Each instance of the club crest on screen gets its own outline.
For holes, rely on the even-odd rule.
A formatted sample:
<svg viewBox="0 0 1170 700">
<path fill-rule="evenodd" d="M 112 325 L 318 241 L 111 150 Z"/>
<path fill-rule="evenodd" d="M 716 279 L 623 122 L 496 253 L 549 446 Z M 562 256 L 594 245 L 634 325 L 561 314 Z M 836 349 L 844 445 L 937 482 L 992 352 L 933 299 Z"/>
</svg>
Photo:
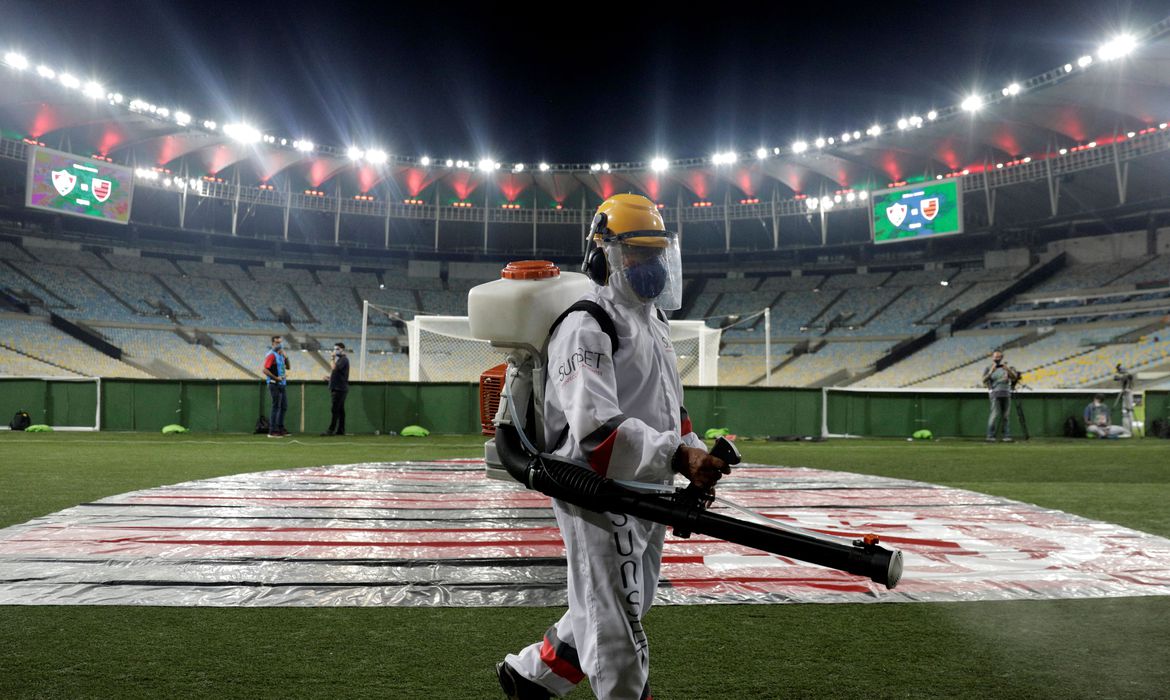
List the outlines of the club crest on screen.
<svg viewBox="0 0 1170 700">
<path fill-rule="evenodd" d="M 76 185 L 77 181 L 77 176 L 66 170 L 56 170 L 51 173 L 53 185 L 60 195 L 64 196 L 70 193 Z"/>
<path fill-rule="evenodd" d="M 939 211 L 939 197 L 934 197 L 926 198 L 921 201 L 921 211 L 922 215 L 926 220 L 931 221 L 935 218 Z"/>
<path fill-rule="evenodd" d="M 108 200 L 112 190 L 111 181 L 97 178 L 93 178 L 91 182 L 92 184 L 92 192 L 97 200 L 103 203 Z"/>
<path fill-rule="evenodd" d="M 908 208 L 905 204 L 900 203 L 896 203 L 886 208 L 886 215 L 889 221 L 896 227 L 901 225 L 905 219 L 907 214 Z"/>
</svg>

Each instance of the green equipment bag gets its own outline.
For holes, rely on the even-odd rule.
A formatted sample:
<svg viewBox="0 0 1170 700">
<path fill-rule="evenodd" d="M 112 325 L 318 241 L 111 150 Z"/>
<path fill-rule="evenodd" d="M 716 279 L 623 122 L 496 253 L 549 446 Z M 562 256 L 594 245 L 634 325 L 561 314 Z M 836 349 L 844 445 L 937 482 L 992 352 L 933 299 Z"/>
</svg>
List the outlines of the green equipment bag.
<svg viewBox="0 0 1170 700">
<path fill-rule="evenodd" d="M 933 439 L 933 434 L 931 430 L 925 429 L 921 429 L 916 431 L 912 435 L 913 439 L 918 440 L 929 440 Z"/>
<path fill-rule="evenodd" d="M 28 426 L 25 430 L 25 432 L 38 433 L 53 432 L 53 427 L 43 424 L 35 424 Z"/>
<path fill-rule="evenodd" d="M 171 424 L 162 428 L 161 432 L 164 434 L 184 434 L 189 432 L 189 430 L 183 426 L 178 424 Z"/>
<path fill-rule="evenodd" d="M 726 428 L 710 428 L 705 431 L 704 436 L 706 440 L 713 440 L 720 437 L 724 437 L 730 434 L 730 430 Z"/>
<path fill-rule="evenodd" d="M 400 430 L 400 435 L 408 437 L 427 437 L 429 434 L 429 430 L 417 425 L 409 425 Z"/>
</svg>

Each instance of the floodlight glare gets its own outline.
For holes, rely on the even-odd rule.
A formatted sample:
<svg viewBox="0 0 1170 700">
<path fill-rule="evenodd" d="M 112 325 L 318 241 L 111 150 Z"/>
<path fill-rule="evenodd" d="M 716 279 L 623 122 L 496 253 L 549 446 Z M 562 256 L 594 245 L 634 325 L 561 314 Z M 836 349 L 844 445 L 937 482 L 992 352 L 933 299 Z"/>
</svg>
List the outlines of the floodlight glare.
<svg viewBox="0 0 1170 700">
<path fill-rule="evenodd" d="M 160 107 L 153 111 L 160 117 L 165 118 L 170 115 L 170 110 L 164 107 Z"/>
<path fill-rule="evenodd" d="M 871 136 L 875 137 L 879 136 L 882 132 L 882 127 L 878 124 L 874 124 L 868 129 L 866 133 Z"/>
<path fill-rule="evenodd" d="M 820 204 L 823 210 L 828 210 L 833 208 L 834 204 L 834 200 L 828 196 L 824 196 L 821 200 Z"/>
<path fill-rule="evenodd" d="M 1093 59 L 1091 55 L 1087 55 L 1080 57 L 1077 61 L 1077 65 L 1082 68 L 1086 68 L 1092 63 Z"/>
<path fill-rule="evenodd" d="M 355 146 L 351 146 L 347 148 L 346 154 L 348 158 L 352 161 L 356 161 L 361 159 L 364 155 L 363 150 Z"/>
<path fill-rule="evenodd" d="M 105 93 L 104 89 L 100 84 L 95 81 L 88 81 L 84 86 L 82 91 L 85 96 L 94 99 L 99 99 L 103 97 Z"/>
<path fill-rule="evenodd" d="M 862 192 L 858 193 L 858 198 L 862 201 L 863 201 L 867 200 L 869 196 L 867 191 L 860 191 Z"/>
<path fill-rule="evenodd" d="M 901 118 L 897 121 L 896 125 L 899 130 L 905 130 L 909 128 L 909 120 L 905 118 Z"/>
<path fill-rule="evenodd" d="M 386 164 L 388 156 L 385 151 L 375 149 L 367 151 L 365 155 L 368 162 L 377 165 Z"/>
<path fill-rule="evenodd" d="M 803 141 L 797 141 L 792 144 L 792 151 L 797 154 L 807 151 L 808 147 L 807 143 Z"/>
<path fill-rule="evenodd" d="M 24 56 L 15 52 L 8 52 L 4 54 L 4 63 L 17 70 L 24 70 L 28 68 L 29 64 L 28 59 Z"/>
<path fill-rule="evenodd" d="M 602 168 L 605 172 L 609 172 L 611 167 L 609 163 L 607 162 L 602 164 Z"/>
<path fill-rule="evenodd" d="M 850 133 L 846 132 L 842 134 L 841 139 L 844 143 L 846 143 L 850 142 L 852 137 Z"/>
<path fill-rule="evenodd" d="M 454 166 L 454 161 L 451 159 L 447 159 L 445 162 L 445 166 L 449 168 Z"/>
<path fill-rule="evenodd" d="M 260 132 L 255 128 L 249 125 L 241 123 L 223 125 L 223 132 L 232 139 L 245 144 L 255 143 L 261 140 L 262 136 Z"/>
<path fill-rule="evenodd" d="M 185 112 L 181 111 L 176 111 L 174 115 L 175 120 L 178 125 L 183 126 L 187 126 L 191 121 L 191 116 Z"/>
<path fill-rule="evenodd" d="M 217 127 L 217 123 L 211 120 L 206 120 L 202 122 L 204 128 L 210 131 L 215 131 Z"/>
<path fill-rule="evenodd" d="M 819 201 L 815 198 L 810 198 L 806 200 L 806 204 L 807 208 L 811 211 L 815 211 L 819 205 Z"/>
<path fill-rule="evenodd" d="M 848 192 L 846 196 L 846 201 L 851 202 L 855 201 L 856 197 L 856 194 L 852 192 Z"/>
<path fill-rule="evenodd" d="M 518 173 L 523 171 L 525 167 L 523 163 L 516 163 L 513 167 L 513 172 L 514 172 Z"/>
<path fill-rule="evenodd" d="M 541 172 L 546 172 L 550 170 L 550 165 L 547 163 L 543 162 L 539 164 L 539 168 Z"/>
<path fill-rule="evenodd" d="M 909 124 L 913 127 L 920 128 L 923 122 L 922 117 L 916 115 L 912 115 L 909 119 Z"/>
<path fill-rule="evenodd" d="M 960 105 L 962 109 L 966 111 L 975 112 L 982 108 L 983 104 L 982 98 L 977 95 L 971 95 L 965 98 L 964 98 Z"/>
<path fill-rule="evenodd" d="M 654 157 L 650 163 L 652 171 L 657 172 L 662 172 L 668 169 L 669 165 L 668 160 L 663 157 Z"/>
<path fill-rule="evenodd" d="M 1102 60 L 1109 61 L 1122 57 L 1132 52 L 1136 47 L 1137 43 L 1135 38 L 1132 35 L 1126 34 L 1117 37 L 1102 45 L 1097 52 L 1098 57 Z"/>
<path fill-rule="evenodd" d="M 857 140 L 861 138 L 861 133 L 859 130 L 855 130 L 852 134 L 853 140 Z"/>
<path fill-rule="evenodd" d="M 761 147 L 757 149 L 756 154 L 757 158 L 761 160 L 766 159 L 768 155 L 768 151 L 765 147 Z"/>
<path fill-rule="evenodd" d="M 427 167 L 431 165 L 431 158 L 428 156 L 422 156 L 419 161 L 422 166 Z"/>
<path fill-rule="evenodd" d="M 50 80 L 55 78 L 56 72 L 51 68 L 47 66 L 43 65 L 39 65 L 36 70 L 39 76 Z"/>
<path fill-rule="evenodd" d="M 481 159 L 478 163 L 478 169 L 482 172 L 489 172 L 495 169 L 495 162 L 490 159 Z"/>
<path fill-rule="evenodd" d="M 1021 86 L 1017 83 L 1013 83 L 1002 89 L 1002 94 L 1005 96 L 1014 96 L 1019 94 L 1021 90 Z"/>
<path fill-rule="evenodd" d="M 1067 63 L 1064 65 L 1064 69 L 1066 73 L 1071 73 L 1073 70 L 1073 66 L 1071 63 Z"/>
<path fill-rule="evenodd" d="M 818 137 L 814 142 L 815 148 L 823 148 L 826 143 L 825 139 L 822 137 Z"/>
<path fill-rule="evenodd" d="M 601 164 L 597 163 L 595 163 L 591 165 L 591 171 L 600 171 L 601 167 Z"/>
<path fill-rule="evenodd" d="M 938 117 L 938 113 L 934 110 L 930 110 L 927 114 L 927 119 L 934 122 Z"/>
<path fill-rule="evenodd" d="M 60 83 L 64 86 L 71 89 L 78 89 L 81 85 L 81 81 L 73 75 L 66 73 L 62 73 L 59 77 Z"/>
</svg>

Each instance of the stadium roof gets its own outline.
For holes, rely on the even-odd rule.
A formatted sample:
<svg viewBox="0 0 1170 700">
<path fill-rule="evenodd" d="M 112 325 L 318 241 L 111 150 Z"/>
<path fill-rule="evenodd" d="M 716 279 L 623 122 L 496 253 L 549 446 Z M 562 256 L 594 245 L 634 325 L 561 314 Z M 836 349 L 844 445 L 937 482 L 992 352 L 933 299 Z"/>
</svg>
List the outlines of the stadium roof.
<svg viewBox="0 0 1170 700">
<path fill-rule="evenodd" d="M 807 140 L 683 160 L 567 164 L 501 163 L 488 156 L 465 160 L 440 156 L 388 154 L 370 146 L 322 146 L 293 135 L 279 136 L 245 124 L 220 124 L 184 113 L 174 106 L 159 106 L 62 72 L 65 67 L 38 64 L 35 58 L 7 52 L 0 70 L 0 132 L 3 136 L 85 155 L 92 154 L 147 170 L 155 168 L 186 176 L 237 179 L 241 184 L 280 183 L 279 189 L 320 188 L 358 196 L 390 183 L 398 196 L 417 197 L 438 181 L 461 199 L 494 195 L 512 202 L 535 189 L 554 202 L 576 207 L 583 189 L 599 197 L 633 188 L 666 203 L 763 198 L 786 199 L 882 188 L 908 180 L 966 175 L 990 168 L 1008 168 L 1165 129 L 1170 109 L 1170 17 L 1140 33 L 1112 39 L 1092 55 L 1070 58 L 1070 62 L 1022 81 L 968 96 L 959 104 L 894 117 L 889 123 L 862 125 L 852 133 L 811 135 Z"/>
</svg>

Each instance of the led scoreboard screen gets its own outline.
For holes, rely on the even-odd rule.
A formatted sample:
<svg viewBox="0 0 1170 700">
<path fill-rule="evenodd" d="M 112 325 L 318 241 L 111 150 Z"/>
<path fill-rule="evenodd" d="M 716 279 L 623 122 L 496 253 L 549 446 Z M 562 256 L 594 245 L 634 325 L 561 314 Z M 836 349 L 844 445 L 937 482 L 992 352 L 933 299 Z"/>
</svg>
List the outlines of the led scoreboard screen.
<svg viewBox="0 0 1170 700">
<path fill-rule="evenodd" d="M 49 149 L 33 147 L 29 160 L 26 206 L 66 214 L 98 219 L 114 223 L 127 224 L 129 220 L 133 193 L 133 171 L 128 168 Z"/>
<path fill-rule="evenodd" d="M 875 191 L 871 197 L 871 220 L 874 242 L 878 244 L 913 240 L 962 233 L 962 199 L 958 180 L 953 179 L 909 186 L 896 189 Z"/>
</svg>

